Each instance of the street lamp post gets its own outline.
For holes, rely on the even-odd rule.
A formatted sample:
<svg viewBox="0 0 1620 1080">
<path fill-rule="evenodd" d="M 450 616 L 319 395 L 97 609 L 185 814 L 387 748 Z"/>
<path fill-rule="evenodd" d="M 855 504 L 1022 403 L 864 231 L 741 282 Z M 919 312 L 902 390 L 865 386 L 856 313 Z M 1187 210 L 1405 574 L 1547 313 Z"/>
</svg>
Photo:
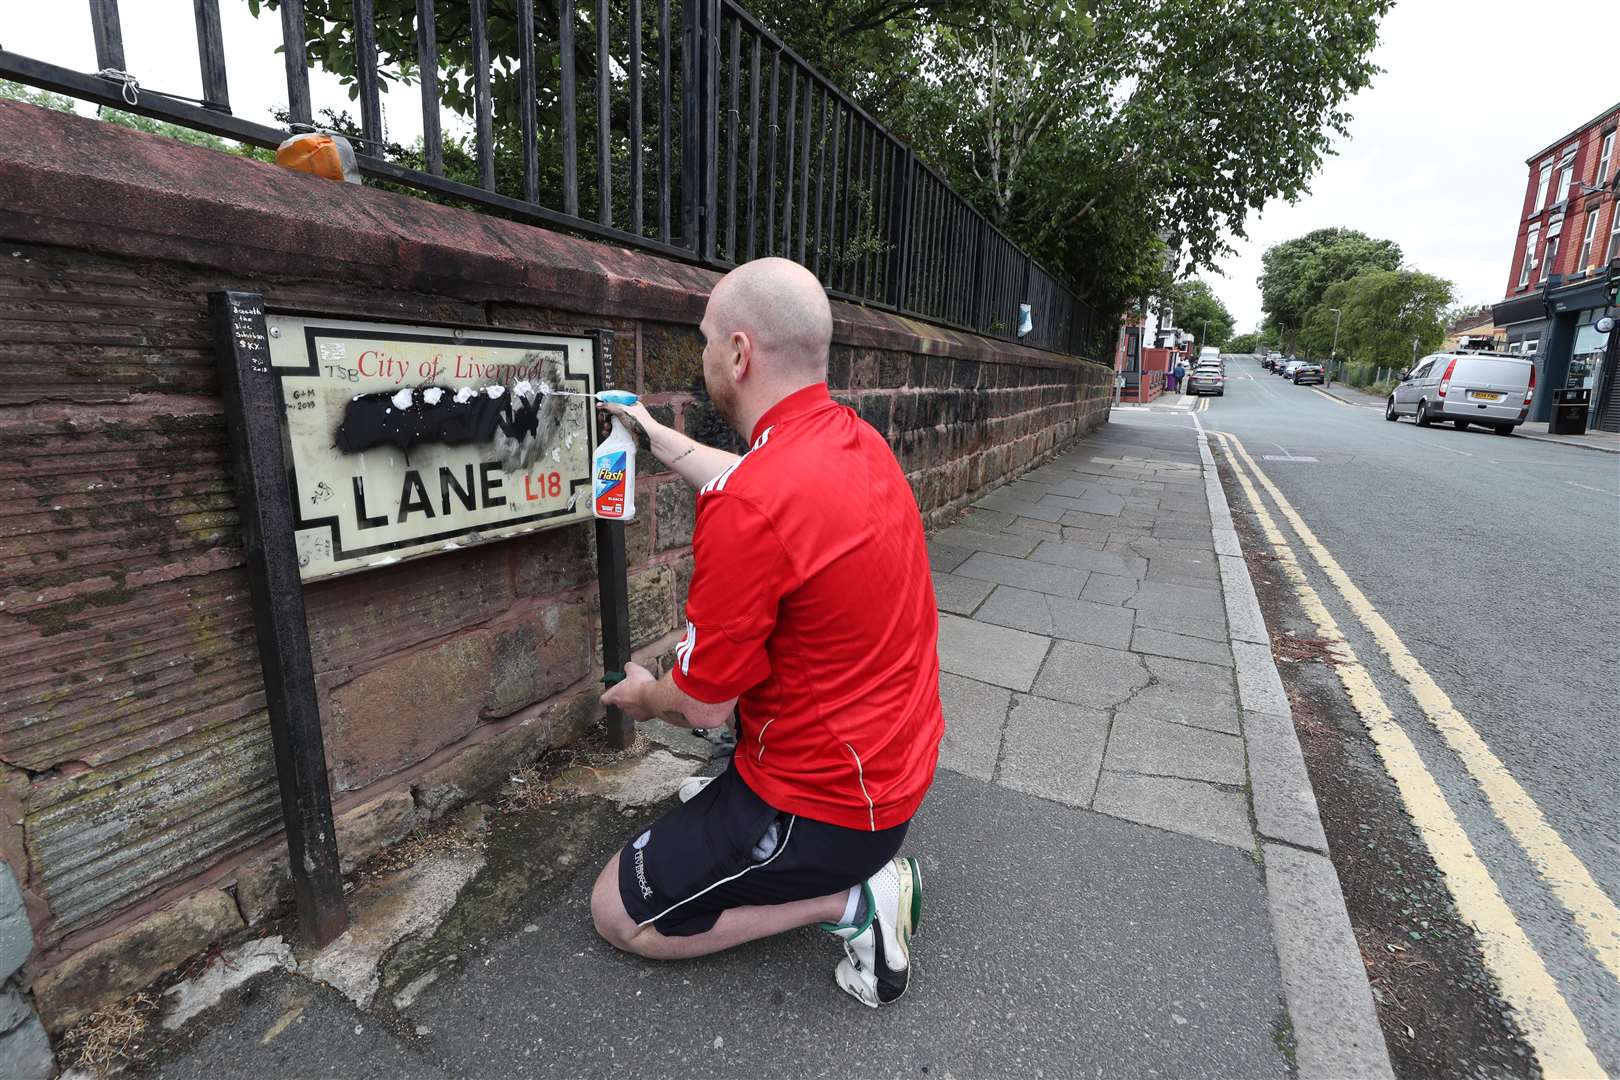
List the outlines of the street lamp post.
<svg viewBox="0 0 1620 1080">
<path fill-rule="evenodd" d="M 1342 313 L 1341 309 L 1331 309 L 1335 315 L 1335 326 L 1332 344 L 1330 351 L 1330 361 L 1326 377 L 1327 384 L 1331 386 L 1333 367 L 1336 361 L 1336 345 Z"/>
</svg>

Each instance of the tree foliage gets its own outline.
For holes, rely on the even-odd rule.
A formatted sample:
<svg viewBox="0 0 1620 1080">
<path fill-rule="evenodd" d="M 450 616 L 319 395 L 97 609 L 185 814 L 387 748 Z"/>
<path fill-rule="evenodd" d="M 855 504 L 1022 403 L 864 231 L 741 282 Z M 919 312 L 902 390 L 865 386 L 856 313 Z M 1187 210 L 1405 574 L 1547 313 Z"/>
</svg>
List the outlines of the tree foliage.
<svg viewBox="0 0 1620 1080">
<path fill-rule="evenodd" d="M 1444 340 L 1446 312 L 1456 297 L 1452 282 L 1420 271 L 1375 269 L 1329 286 L 1316 306 L 1307 313 L 1300 335 L 1300 348 L 1311 356 L 1327 356 L 1331 347 L 1336 308 L 1342 312 L 1338 335 L 1337 356 L 1353 362 L 1399 365 L 1412 359 L 1415 339 L 1418 353 L 1436 348 Z"/>
<path fill-rule="evenodd" d="M 1221 347 L 1223 352 L 1243 354 L 1259 352 L 1261 347 L 1260 336 L 1256 331 L 1229 337 Z"/>
<path fill-rule="evenodd" d="M 1400 247 L 1392 241 L 1376 239 L 1356 230 L 1341 228 L 1323 228 L 1270 247 L 1262 255 L 1263 272 L 1260 281 L 1263 308 L 1270 320 L 1296 331 L 1332 284 L 1348 280 L 1367 270 L 1395 270 L 1401 265 L 1402 255 Z"/>
<path fill-rule="evenodd" d="M 1172 308 L 1174 322 L 1177 327 L 1196 336 L 1198 347 L 1226 341 L 1233 333 L 1235 321 L 1228 310 L 1206 282 L 1198 279 L 1179 281 L 1171 287 L 1168 298 Z"/>
<path fill-rule="evenodd" d="M 751 0 L 748 8 L 788 44 L 913 146 L 982 212 L 1105 311 L 1121 311 L 1148 294 L 1162 294 L 1175 275 L 1211 266 L 1243 232 L 1246 216 L 1272 199 L 1300 196 L 1336 136 L 1347 131 L 1346 100 L 1370 81 L 1377 24 L 1393 0 L 1057 0 L 823 0 Z M 488 21 L 497 143 L 512 148 L 518 115 L 517 21 L 515 0 L 490 0 Z M 437 26 L 444 105 L 466 117 L 474 112 L 470 29 L 466 6 L 440 5 Z M 353 81 L 353 13 L 349 0 L 305 0 L 311 62 Z M 416 79 L 415 0 L 376 0 L 376 34 L 382 79 L 412 83 Z M 539 125 L 545 134 L 558 124 L 557 0 L 538 0 L 535 9 Z M 582 112 L 591 106 L 596 63 L 591 5 L 581 5 L 575 45 Z M 621 30 L 628 15 L 626 0 L 612 0 L 609 19 Z M 550 174 L 556 139 L 541 138 L 541 166 Z M 581 177 L 590 176 L 591 139 L 580 138 Z M 255 11 L 278 0 L 248 0 Z"/>
</svg>

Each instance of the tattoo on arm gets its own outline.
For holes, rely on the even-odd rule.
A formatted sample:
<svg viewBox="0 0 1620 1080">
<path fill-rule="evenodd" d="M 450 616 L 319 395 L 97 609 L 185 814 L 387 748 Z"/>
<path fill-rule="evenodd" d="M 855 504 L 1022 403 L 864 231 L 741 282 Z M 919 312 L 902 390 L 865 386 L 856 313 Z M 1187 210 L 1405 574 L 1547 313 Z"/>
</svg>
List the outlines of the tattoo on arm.
<svg viewBox="0 0 1620 1080">
<path fill-rule="evenodd" d="M 694 444 L 682 452 L 671 459 L 668 464 L 672 465 L 688 456 L 698 447 Z"/>
</svg>

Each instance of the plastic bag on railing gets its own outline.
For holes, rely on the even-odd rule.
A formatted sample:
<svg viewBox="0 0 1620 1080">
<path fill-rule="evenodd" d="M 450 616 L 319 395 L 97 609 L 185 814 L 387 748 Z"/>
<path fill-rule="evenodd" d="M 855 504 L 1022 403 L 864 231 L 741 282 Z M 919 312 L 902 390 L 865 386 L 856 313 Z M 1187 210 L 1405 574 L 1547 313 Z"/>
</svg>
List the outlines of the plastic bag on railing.
<svg viewBox="0 0 1620 1080">
<path fill-rule="evenodd" d="M 296 134 L 281 143 L 276 150 L 276 164 L 328 179 L 360 184 L 361 180 L 352 147 L 348 140 L 341 136 L 318 132 Z"/>
</svg>

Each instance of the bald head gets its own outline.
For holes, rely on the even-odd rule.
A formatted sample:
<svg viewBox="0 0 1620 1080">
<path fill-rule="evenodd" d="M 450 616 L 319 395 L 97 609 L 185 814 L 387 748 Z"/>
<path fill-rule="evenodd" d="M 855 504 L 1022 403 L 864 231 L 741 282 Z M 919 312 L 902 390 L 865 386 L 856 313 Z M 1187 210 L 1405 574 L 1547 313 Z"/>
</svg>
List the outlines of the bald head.
<svg viewBox="0 0 1620 1080">
<path fill-rule="evenodd" d="M 823 287 L 814 275 L 798 264 L 782 258 L 763 258 L 745 264 L 728 273 L 712 291 L 704 321 L 704 333 L 712 340 L 725 340 L 738 333 L 746 335 L 752 345 L 753 361 L 767 378 L 819 381 L 825 377 L 832 331 L 830 306 Z"/>
</svg>

